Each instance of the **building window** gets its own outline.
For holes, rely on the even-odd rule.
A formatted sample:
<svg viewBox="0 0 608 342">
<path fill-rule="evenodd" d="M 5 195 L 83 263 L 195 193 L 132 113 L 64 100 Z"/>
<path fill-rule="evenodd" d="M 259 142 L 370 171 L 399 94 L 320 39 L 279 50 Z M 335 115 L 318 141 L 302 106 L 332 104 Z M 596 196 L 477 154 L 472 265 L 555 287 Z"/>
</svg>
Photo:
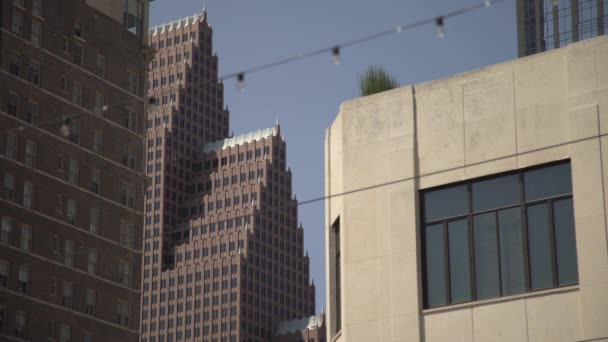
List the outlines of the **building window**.
<svg viewBox="0 0 608 342">
<path fill-rule="evenodd" d="M 0 334 L 6 334 L 6 308 L 2 306 L 0 306 Z M 0 261 L 0 268 L 2 264 Z"/>
<path fill-rule="evenodd" d="M 40 46 L 41 42 L 41 38 L 42 26 L 41 22 L 35 19 L 32 19 L 31 41 L 34 46 Z"/>
<path fill-rule="evenodd" d="M 130 71 L 127 72 L 128 78 L 128 91 L 136 95 L 139 95 L 139 76 L 137 73 Z"/>
<path fill-rule="evenodd" d="M 125 128 L 127 128 L 133 131 L 137 131 L 137 113 L 131 109 L 127 108 L 124 115 L 124 121 L 123 123 Z"/>
<path fill-rule="evenodd" d="M 19 111 L 20 99 L 19 94 L 15 93 L 16 92 L 9 91 L 9 94 L 7 104 L 7 113 L 10 115 L 14 116 L 18 116 L 19 115 Z"/>
<path fill-rule="evenodd" d="M 12 32 L 18 36 L 21 36 L 23 32 L 23 14 L 21 10 L 15 9 L 13 9 L 12 18 Z"/>
<path fill-rule="evenodd" d="M 134 244 L 134 227 L 133 223 L 121 222 L 120 231 L 120 244 L 132 248 Z"/>
<path fill-rule="evenodd" d="M 33 14 L 39 17 L 43 17 L 44 10 L 43 1 L 44 0 L 33 0 L 32 7 L 32 14 Z"/>
<path fill-rule="evenodd" d="M 105 101 L 104 96 L 103 94 L 99 92 L 95 92 L 95 98 L 94 109 L 94 113 L 99 114 L 100 114 L 104 111 L 105 107 Z"/>
<path fill-rule="evenodd" d="M 7 288 L 9 283 L 9 281 L 10 267 L 8 262 L 1 260 L 0 261 L 0 288 Z"/>
<path fill-rule="evenodd" d="M 37 63 L 32 62 L 29 66 L 29 71 L 28 80 L 32 83 L 36 85 L 40 85 L 40 65 Z"/>
<path fill-rule="evenodd" d="M 95 68 L 96 73 L 99 77 L 104 78 L 106 77 L 106 63 L 105 56 L 99 53 L 97 53 L 96 58 L 96 70 Z"/>
<path fill-rule="evenodd" d="M 84 56 L 84 49 L 83 45 L 77 42 L 74 42 L 73 47 L 73 53 L 72 55 L 73 59 L 73 63 L 77 65 L 82 66 L 82 64 Z"/>
<path fill-rule="evenodd" d="M 31 226 L 23 224 L 21 230 L 21 240 L 20 244 L 22 249 L 28 252 L 31 248 L 32 232 Z"/>
<path fill-rule="evenodd" d="M 68 91 L 68 79 L 66 75 L 61 75 L 60 82 L 60 86 L 62 91 L 67 93 Z"/>
<path fill-rule="evenodd" d="M 122 326 L 127 327 L 129 327 L 130 315 L 130 306 L 128 303 L 119 301 L 117 304 L 117 323 Z"/>
<path fill-rule="evenodd" d="M 69 171 L 68 180 L 71 184 L 78 185 L 79 181 L 79 162 L 73 159 L 70 159 L 69 164 Z"/>
<path fill-rule="evenodd" d="M 578 283 L 577 259 L 576 252 L 570 162 L 566 162 L 517 172 L 422 192 L 423 214 L 423 260 L 425 280 L 424 293 L 425 307 L 429 308 L 451 304 L 506 296 Z"/>
<path fill-rule="evenodd" d="M 28 140 L 26 144 L 26 156 L 25 163 L 28 167 L 35 168 L 36 166 L 37 149 L 37 145 L 35 142 Z"/>
<path fill-rule="evenodd" d="M 88 257 L 87 272 L 91 274 L 96 274 L 97 272 L 97 265 L 98 257 L 97 250 L 93 248 L 90 248 L 88 252 Z"/>
<path fill-rule="evenodd" d="M 335 315 L 335 326 L 334 337 L 341 329 L 341 260 L 340 237 L 340 219 L 338 218 L 332 226 L 333 242 L 333 254 L 334 258 L 333 262 L 335 270 L 334 275 L 334 290 L 335 292 L 334 297 L 333 304 Z"/>
<path fill-rule="evenodd" d="M 71 342 L 72 340 L 72 333 L 71 326 L 67 324 L 61 324 L 60 335 L 60 342 Z"/>
<path fill-rule="evenodd" d="M 30 276 L 29 269 L 23 266 L 19 268 L 18 277 L 18 283 L 17 288 L 18 292 L 27 294 L 29 289 L 29 284 Z"/>
<path fill-rule="evenodd" d="M 103 150 L 103 133 L 100 131 L 96 131 L 94 132 L 93 141 L 93 151 L 101 154 Z"/>
<path fill-rule="evenodd" d="M 124 17 L 124 21 L 126 29 L 130 32 L 140 37 L 143 33 L 144 25 L 144 12 L 143 5 L 140 1 L 136 0 L 125 0 Z M 163 48 L 161 47 L 162 40 L 159 44 L 159 48 Z"/>
<path fill-rule="evenodd" d="M 24 183 L 23 203 L 23 207 L 27 208 L 31 208 L 33 203 L 34 191 L 34 187 L 33 183 L 26 181 Z"/>
<path fill-rule="evenodd" d="M 4 186 L 2 196 L 3 198 L 11 201 L 14 200 L 15 186 L 15 178 L 12 174 L 5 173 L 4 178 Z"/>
<path fill-rule="evenodd" d="M 119 264 L 119 282 L 123 285 L 131 288 L 132 270 L 131 264 L 125 261 L 120 261 Z"/>
<path fill-rule="evenodd" d="M 48 324 L 48 335 L 49 339 L 54 339 L 55 335 L 55 322 L 51 320 Z"/>
<path fill-rule="evenodd" d="M 82 26 L 79 22 L 75 22 L 74 25 L 74 36 L 81 38 L 82 38 L 83 34 L 82 33 Z"/>
<path fill-rule="evenodd" d="M 121 197 L 121 203 L 125 206 L 129 207 L 130 208 L 134 208 L 135 194 L 135 187 L 131 184 L 127 183 L 123 183 Z"/>
<path fill-rule="evenodd" d="M 91 289 L 87 289 L 86 294 L 85 309 L 85 313 L 92 316 L 95 316 L 96 296 L 96 292 L 95 291 Z"/>
<path fill-rule="evenodd" d="M 83 91 L 82 86 L 81 84 L 77 82 L 73 82 L 72 95 L 72 102 L 78 106 L 82 106 L 82 97 Z"/>
<path fill-rule="evenodd" d="M 7 136 L 5 150 L 5 156 L 9 159 L 14 159 L 16 158 L 17 146 L 17 139 L 16 135 L 9 133 Z"/>
<path fill-rule="evenodd" d="M 77 216 L 77 204 L 76 200 L 69 198 L 68 197 L 67 204 L 66 216 L 68 223 L 74 225 L 76 224 Z"/>
<path fill-rule="evenodd" d="M 19 338 L 25 338 L 26 336 L 26 330 L 27 316 L 25 312 L 23 311 L 17 311 L 16 314 L 15 325 L 15 329 L 14 336 L 15 336 Z"/>
<path fill-rule="evenodd" d="M 91 170 L 91 191 L 97 194 L 101 193 L 100 192 L 101 182 L 101 174 L 100 170 L 94 168 L 94 169 Z"/>
<path fill-rule="evenodd" d="M 136 169 L 136 153 L 134 148 L 128 146 L 124 146 L 123 149 L 123 165 L 124 165 L 132 169 Z"/>
<path fill-rule="evenodd" d="M 62 304 L 64 307 L 72 309 L 73 305 L 73 284 L 68 282 L 63 281 L 63 289 L 62 294 L 63 292 Z M 66 241 L 66 245 L 67 243 L 69 241 Z"/>
<path fill-rule="evenodd" d="M 80 144 L 81 130 L 81 125 L 80 121 L 74 120 L 70 120 L 70 131 L 69 135 L 70 141 L 76 144 Z"/>
<path fill-rule="evenodd" d="M 72 240 L 67 240 L 65 241 L 64 254 L 64 263 L 68 266 L 74 266 L 75 260 L 75 242 Z M 64 288 L 65 290 L 65 285 Z"/>
<path fill-rule="evenodd" d="M 100 211 L 98 207 L 94 207 L 90 209 L 90 220 L 89 231 L 94 234 L 97 234 L 99 230 Z"/>
<path fill-rule="evenodd" d="M 39 104 L 36 102 L 30 100 L 28 103 L 28 109 L 26 121 L 31 124 L 34 125 L 38 125 L 39 119 Z"/>
</svg>

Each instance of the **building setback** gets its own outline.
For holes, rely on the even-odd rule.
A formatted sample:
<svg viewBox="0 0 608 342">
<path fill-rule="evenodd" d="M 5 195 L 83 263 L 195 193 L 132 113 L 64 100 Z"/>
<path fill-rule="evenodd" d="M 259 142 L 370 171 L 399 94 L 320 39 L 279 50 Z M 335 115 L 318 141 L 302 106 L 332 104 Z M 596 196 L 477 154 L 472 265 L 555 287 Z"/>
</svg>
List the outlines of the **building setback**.
<svg viewBox="0 0 608 342">
<path fill-rule="evenodd" d="M 327 256 L 328 340 L 339 342 L 376 341 L 608 341 L 608 246 L 606 220 L 607 193 L 606 164 L 606 121 L 608 117 L 608 35 L 574 43 L 562 48 L 453 76 L 404 87 L 342 103 L 339 114 L 326 133 L 326 196 L 332 196 L 326 203 L 326 246 Z"/>
<path fill-rule="evenodd" d="M 326 337 L 326 331 L 325 316 L 322 312 L 319 316 L 313 316 L 306 318 L 291 320 L 279 323 L 272 342 L 324 342 Z"/>
<path fill-rule="evenodd" d="M 608 33 L 608 0 L 517 0 L 516 6 L 517 16 L 518 53 L 521 57 L 565 46 L 570 43 L 602 35 Z"/>
<path fill-rule="evenodd" d="M 297 219 L 297 202 L 291 194 L 291 171 L 286 168 L 286 145 L 280 134 L 280 126 L 228 138 L 229 114 L 223 103 L 223 85 L 217 78 L 218 59 L 212 52 L 212 30 L 204 13 L 152 27 L 150 31 L 150 45 L 157 50 L 156 59 L 151 63 L 149 94 L 157 100 L 157 107 L 147 114 L 147 174 L 151 182 L 146 192 L 146 204 L 142 314 L 142 341 L 153 342 L 185 340 L 222 341 L 270 341 L 279 321 L 311 315 L 314 311 L 314 288 L 309 279 L 309 258 L 303 254 L 303 230 Z"/>
<path fill-rule="evenodd" d="M 144 90 L 148 54 L 145 44 L 148 2 L 131 0 L 124 2 L 65 0 L 60 1 L 14 0 L 1 2 L 0 97 L 0 225 L 0 341 L 139 341 L 139 328 L 142 226 L 143 220 L 143 140 Z"/>
</svg>

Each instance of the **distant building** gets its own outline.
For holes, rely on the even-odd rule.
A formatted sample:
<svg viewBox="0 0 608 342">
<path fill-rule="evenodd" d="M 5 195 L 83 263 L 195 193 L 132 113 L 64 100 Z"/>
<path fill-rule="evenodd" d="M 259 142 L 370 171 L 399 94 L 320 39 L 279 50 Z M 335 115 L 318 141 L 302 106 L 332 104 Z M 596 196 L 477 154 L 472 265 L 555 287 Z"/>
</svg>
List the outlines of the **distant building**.
<svg viewBox="0 0 608 342">
<path fill-rule="evenodd" d="M 565 46 L 570 43 L 602 35 L 608 33 L 608 0 L 517 0 L 517 20 L 518 54 L 521 57 Z"/>
<path fill-rule="evenodd" d="M 606 218 L 607 159 L 608 77 L 608 35 L 567 45 L 567 47 L 437 80 L 412 85 L 345 102 L 326 134 L 326 246 L 327 256 L 328 340 L 337 342 L 380 341 L 429 342 L 458 341 L 608 341 L 608 247 Z"/>
<path fill-rule="evenodd" d="M 60 0 L 13 0 L 1 2 L 0 103 L 0 341 L 139 341 L 140 284 L 143 211 L 143 143 L 144 91 L 148 53 L 145 43 L 148 18 L 148 1 Z"/>
<path fill-rule="evenodd" d="M 271 342 L 325 342 L 326 334 L 325 314 L 322 313 L 318 316 L 312 316 L 300 319 L 286 321 L 279 323 L 274 336 Z"/>
<path fill-rule="evenodd" d="M 308 316 L 315 312 L 315 288 L 309 277 L 309 257 L 304 253 L 303 228 L 298 223 L 298 205 L 292 190 L 292 174 L 286 159 L 287 144 L 281 136 L 279 122 L 273 127 L 236 136 L 229 136 L 229 113 L 223 102 L 224 85 L 218 78 L 218 56 L 212 51 L 213 32 L 204 11 L 199 14 L 155 26 L 150 31 L 150 45 L 158 51 L 150 69 L 148 94 L 159 102 L 147 117 L 147 151 L 146 171 L 151 182 L 146 190 L 144 241 L 144 269 L 142 285 L 142 342 L 164 342 L 185 340 L 233 342 L 271 341 L 277 322 Z"/>
</svg>

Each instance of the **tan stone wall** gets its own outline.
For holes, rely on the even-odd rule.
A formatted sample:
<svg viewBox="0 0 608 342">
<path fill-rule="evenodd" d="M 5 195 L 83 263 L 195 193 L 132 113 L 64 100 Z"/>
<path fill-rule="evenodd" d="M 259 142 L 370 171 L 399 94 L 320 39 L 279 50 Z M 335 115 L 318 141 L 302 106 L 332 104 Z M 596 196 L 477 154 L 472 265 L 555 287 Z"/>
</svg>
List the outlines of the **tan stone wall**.
<svg viewBox="0 0 608 342">
<path fill-rule="evenodd" d="M 345 102 L 326 136 L 326 194 L 330 195 L 383 184 L 389 184 L 331 199 L 326 204 L 328 303 L 328 341 L 335 336 L 335 286 L 333 279 L 331 225 L 339 216 L 341 223 L 342 276 L 342 331 L 338 341 L 585 341 L 593 339 L 608 339 L 608 272 L 605 181 L 606 136 L 608 113 L 608 36 L 572 44 L 565 48 L 480 69 L 467 73 Z M 441 309 L 423 310 L 419 245 L 419 219 L 418 198 L 419 190 L 562 159 L 571 159 L 579 277 L 579 286 L 487 301 L 448 306 Z"/>
</svg>

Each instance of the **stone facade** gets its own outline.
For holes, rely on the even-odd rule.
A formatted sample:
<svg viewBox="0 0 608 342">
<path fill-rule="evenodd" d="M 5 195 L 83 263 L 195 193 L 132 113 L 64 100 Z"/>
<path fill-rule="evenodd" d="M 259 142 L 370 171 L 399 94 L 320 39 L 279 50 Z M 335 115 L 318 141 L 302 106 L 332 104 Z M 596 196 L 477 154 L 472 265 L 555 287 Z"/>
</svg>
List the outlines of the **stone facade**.
<svg viewBox="0 0 608 342">
<path fill-rule="evenodd" d="M 603 36 L 571 44 L 566 47 L 442 79 L 404 87 L 343 103 L 337 117 L 326 133 L 326 195 L 334 196 L 326 202 L 326 227 L 328 322 L 328 340 L 339 341 L 608 341 L 608 252 L 606 218 L 606 133 L 608 114 L 608 37 Z M 421 195 L 428 189 L 546 164 L 564 160 L 570 163 L 578 277 L 574 285 L 431 308 L 427 308 L 422 243 Z"/>
<path fill-rule="evenodd" d="M 1 5 L 0 94 L 0 176 L 2 180 L 0 262 L 0 341 L 44 341 L 48 339 L 88 341 L 139 341 L 141 254 L 143 211 L 142 171 L 144 92 L 146 69 L 145 37 L 127 32 L 124 24 L 80 0 L 60 1 L 3 1 Z M 140 4 L 147 8 L 147 1 Z"/>
</svg>

